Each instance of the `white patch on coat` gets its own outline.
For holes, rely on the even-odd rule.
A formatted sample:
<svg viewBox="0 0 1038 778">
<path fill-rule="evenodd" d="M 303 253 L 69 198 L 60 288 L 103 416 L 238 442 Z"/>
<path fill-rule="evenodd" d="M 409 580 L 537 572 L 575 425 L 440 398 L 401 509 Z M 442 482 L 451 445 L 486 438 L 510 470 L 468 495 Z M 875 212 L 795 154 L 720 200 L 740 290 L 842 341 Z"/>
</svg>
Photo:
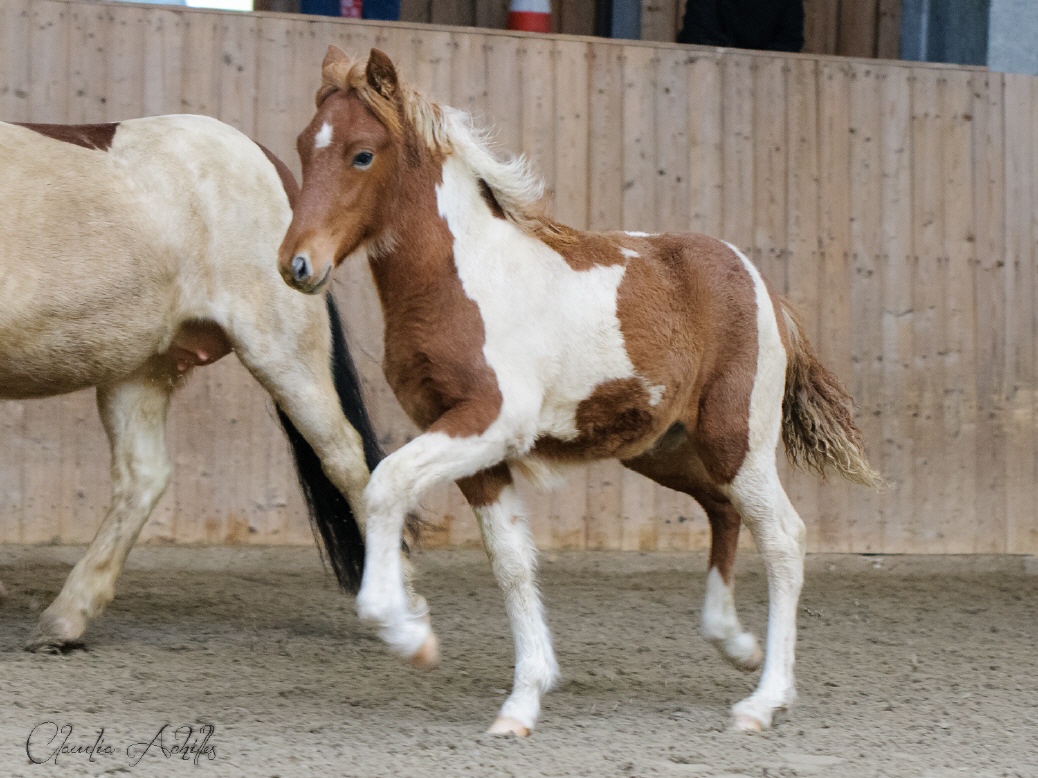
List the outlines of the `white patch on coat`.
<svg viewBox="0 0 1038 778">
<path fill-rule="evenodd" d="M 635 259 L 640 257 L 639 253 L 631 249 L 625 247 L 621 247 L 620 252 L 622 256 L 628 259 Z"/>
<path fill-rule="evenodd" d="M 651 237 L 655 234 L 646 232 L 636 231 L 626 231 L 623 233 L 631 237 Z"/>
<path fill-rule="evenodd" d="M 331 144 L 333 136 L 333 128 L 331 124 L 327 122 L 324 122 L 319 130 L 316 134 L 314 140 L 314 149 L 322 149 L 327 147 Z"/>
<path fill-rule="evenodd" d="M 649 395 L 649 404 L 653 407 L 659 405 L 665 393 L 666 387 L 662 385 L 651 385 L 643 379 L 643 382 Z"/>
<path fill-rule="evenodd" d="M 508 439 L 510 458 L 520 459 L 541 435 L 570 441 L 578 436 L 576 409 L 602 382 L 638 377 L 625 346 L 617 313 L 617 291 L 626 271 L 625 265 L 605 265 L 575 271 L 559 253 L 502 219 L 494 218 L 483 206 L 476 180 L 462 161 L 450 156 L 443 165 L 442 183 L 437 186 L 438 209 L 454 236 L 454 259 L 466 295 L 477 303 L 485 328 L 484 356 L 496 375 L 503 400 L 500 416 L 493 426 Z"/>
</svg>

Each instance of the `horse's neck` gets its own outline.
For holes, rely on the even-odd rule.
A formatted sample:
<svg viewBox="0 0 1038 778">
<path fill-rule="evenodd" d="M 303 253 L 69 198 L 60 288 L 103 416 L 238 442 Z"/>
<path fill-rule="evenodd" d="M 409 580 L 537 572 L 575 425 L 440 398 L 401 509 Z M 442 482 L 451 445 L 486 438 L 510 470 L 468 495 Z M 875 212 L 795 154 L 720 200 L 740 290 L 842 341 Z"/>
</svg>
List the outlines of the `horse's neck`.
<svg viewBox="0 0 1038 778">
<path fill-rule="evenodd" d="M 413 305 L 418 303 L 413 291 L 418 285 L 450 281 L 450 277 L 456 277 L 454 230 L 470 229 L 475 220 L 495 218 L 479 193 L 478 180 L 458 161 L 442 162 L 431 158 L 408 170 L 401 184 L 392 219 L 383 237 L 374 244 L 381 250 L 369 251 L 369 262 L 384 308 L 394 306 L 404 297 Z"/>
</svg>

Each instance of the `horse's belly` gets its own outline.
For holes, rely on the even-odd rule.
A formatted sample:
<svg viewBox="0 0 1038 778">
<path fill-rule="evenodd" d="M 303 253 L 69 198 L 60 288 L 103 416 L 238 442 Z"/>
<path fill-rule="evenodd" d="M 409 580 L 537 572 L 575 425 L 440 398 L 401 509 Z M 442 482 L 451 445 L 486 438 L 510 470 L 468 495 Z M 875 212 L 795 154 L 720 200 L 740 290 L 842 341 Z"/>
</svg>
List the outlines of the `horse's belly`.
<svg viewBox="0 0 1038 778">
<path fill-rule="evenodd" d="M 71 318 L 43 322 L 31 317 L 7 326 L 0 323 L 0 398 L 24 398 L 50 396 L 120 380 L 134 372 L 153 355 L 161 336 L 150 321 L 132 333 L 125 328 L 90 320 Z"/>
<path fill-rule="evenodd" d="M 91 353 L 72 351 L 67 343 L 59 347 L 50 347 L 46 344 L 41 344 L 25 349 L 0 350 L 0 399 L 22 399 L 58 395 L 118 380 L 134 372 L 146 358 L 139 354 L 111 353 L 95 350 Z"/>
</svg>

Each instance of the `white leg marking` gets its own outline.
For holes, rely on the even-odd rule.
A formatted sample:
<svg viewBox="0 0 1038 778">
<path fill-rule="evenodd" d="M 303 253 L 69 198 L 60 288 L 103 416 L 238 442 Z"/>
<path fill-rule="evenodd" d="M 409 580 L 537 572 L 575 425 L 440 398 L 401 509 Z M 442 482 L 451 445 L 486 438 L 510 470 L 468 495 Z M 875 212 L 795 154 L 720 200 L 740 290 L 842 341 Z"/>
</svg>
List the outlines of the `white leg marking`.
<svg viewBox="0 0 1038 778">
<path fill-rule="evenodd" d="M 553 653 L 550 634 L 544 618 L 542 604 L 535 580 L 536 552 L 524 513 L 524 507 L 514 487 L 509 484 L 494 504 L 476 509 L 486 549 L 496 578 L 503 591 L 515 641 L 515 673 L 513 690 L 499 712 L 498 719 L 489 731 L 499 734 L 528 734 L 533 728 L 539 714 L 541 696 L 553 686 L 558 677 L 558 666 Z"/>
<path fill-rule="evenodd" d="M 367 517 L 365 568 L 357 601 L 357 610 L 362 619 L 373 621 L 378 626 L 380 635 L 396 653 L 406 657 L 415 657 L 435 639 L 426 614 L 409 609 L 399 554 L 404 516 L 416 507 L 421 495 L 433 486 L 472 475 L 503 460 L 506 453 L 506 441 L 486 433 L 479 437 L 454 438 L 438 432 L 422 434 L 386 458 L 375 470 L 364 493 Z"/>
<path fill-rule="evenodd" d="M 775 451 L 780 432 L 786 361 L 770 296 L 758 271 L 740 251 L 729 244 L 740 258 L 754 282 L 757 307 L 758 347 L 757 371 L 751 395 L 749 429 L 749 452 L 737 476 L 727 488 L 730 498 L 752 534 L 766 567 L 769 587 L 769 613 L 764 670 L 754 694 L 733 706 L 734 726 L 742 730 L 758 730 L 770 726 L 774 711 L 792 704 L 796 697 L 794 667 L 797 604 L 803 580 L 804 526 L 779 482 L 775 462 Z"/>
<path fill-rule="evenodd" d="M 333 128 L 329 123 L 325 122 L 315 136 L 314 141 L 314 149 L 320 149 L 325 148 L 331 144 L 333 136 Z"/>
<path fill-rule="evenodd" d="M 757 670 L 764 656 L 754 635 L 744 630 L 737 616 L 732 589 L 724 581 L 719 571 L 712 567 L 707 576 L 706 592 L 702 614 L 701 628 L 703 636 L 709 641 L 737 668 L 747 671 Z"/>
</svg>

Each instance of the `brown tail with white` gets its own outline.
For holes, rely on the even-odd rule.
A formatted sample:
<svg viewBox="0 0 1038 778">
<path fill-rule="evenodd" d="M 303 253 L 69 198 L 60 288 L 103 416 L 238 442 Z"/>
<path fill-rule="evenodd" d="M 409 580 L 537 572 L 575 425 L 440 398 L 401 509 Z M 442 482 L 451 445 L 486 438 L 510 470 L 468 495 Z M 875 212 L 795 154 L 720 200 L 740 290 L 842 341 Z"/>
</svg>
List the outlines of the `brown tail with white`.
<svg viewBox="0 0 1038 778">
<path fill-rule="evenodd" d="M 792 463 L 816 471 L 824 477 L 830 468 L 851 481 L 874 488 L 883 488 L 883 478 L 870 465 L 865 454 L 863 435 L 854 420 L 854 402 L 834 374 L 819 361 L 812 351 L 797 315 L 784 300 L 781 307 L 789 335 L 789 349 L 783 403 L 782 435 L 787 456 Z"/>
</svg>

